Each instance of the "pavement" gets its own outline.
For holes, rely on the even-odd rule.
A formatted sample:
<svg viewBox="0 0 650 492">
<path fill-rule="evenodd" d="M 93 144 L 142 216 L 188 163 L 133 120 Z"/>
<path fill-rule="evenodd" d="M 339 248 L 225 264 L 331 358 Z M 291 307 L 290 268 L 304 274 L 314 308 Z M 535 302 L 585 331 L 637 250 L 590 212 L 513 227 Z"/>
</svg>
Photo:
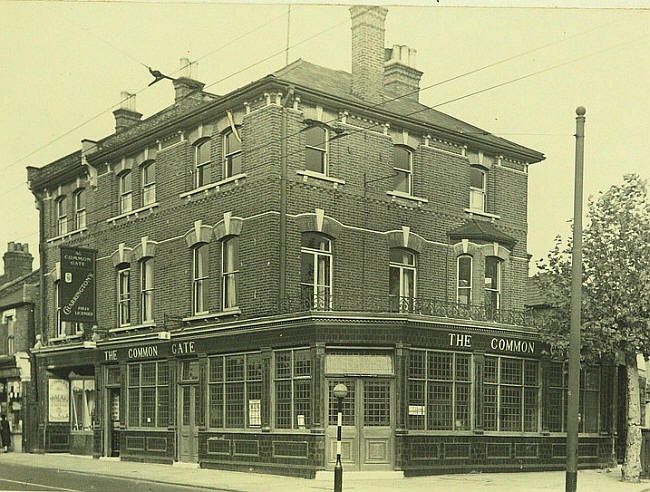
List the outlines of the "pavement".
<svg viewBox="0 0 650 492">
<path fill-rule="evenodd" d="M 333 477 L 328 477 L 327 473 L 320 473 L 316 480 L 252 473 L 202 469 L 194 466 L 149 464 L 121 461 L 115 458 L 94 459 L 90 457 L 65 454 L 32 454 L 8 453 L 0 455 L 0 477 L 3 476 L 3 464 L 24 466 L 82 474 L 89 481 L 93 475 L 103 477 L 117 477 L 151 483 L 151 490 L 156 490 L 156 484 L 190 487 L 194 490 L 206 489 L 237 492 L 285 492 L 300 491 L 313 492 L 333 489 Z M 416 492 L 439 492 L 497 491 L 510 492 L 565 491 L 565 472 L 477 473 L 398 478 L 396 473 L 374 474 L 370 472 L 343 472 L 343 490 L 351 492 L 369 491 L 374 492 L 403 491 Z M 578 475 L 578 492 L 650 492 L 650 479 L 634 484 L 620 482 L 620 467 L 607 470 L 579 470 Z"/>
</svg>

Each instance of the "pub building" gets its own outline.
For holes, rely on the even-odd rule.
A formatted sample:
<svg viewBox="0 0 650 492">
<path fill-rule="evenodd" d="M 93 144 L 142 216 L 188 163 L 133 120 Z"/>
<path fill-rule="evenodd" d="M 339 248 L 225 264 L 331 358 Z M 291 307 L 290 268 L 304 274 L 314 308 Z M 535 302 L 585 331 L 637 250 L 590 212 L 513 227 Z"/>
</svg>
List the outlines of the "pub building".
<svg viewBox="0 0 650 492">
<path fill-rule="evenodd" d="M 529 258 L 526 248 L 528 167 L 544 160 L 541 153 L 496 136 L 419 103 L 420 72 L 415 66 L 415 50 L 402 45 L 385 48 L 385 8 L 352 6 L 352 73 L 332 70 L 302 59 L 221 97 L 204 91 L 193 63 L 181 59 L 182 75 L 173 81 L 174 104 L 143 120 L 128 92 L 115 114 L 115 132 L 98 140 L 82 140 L 81 149 L 39 168 L 28 168 L 28 180 L 39 207 L 41 228 L 42 344 L 34 350 L 41 403 L 39 434 L 45 450 L 160 463 L 187 462 L 206 467 L 286 473 L 310 477 L 335 465 L 336 410 L 331 389 L 342 381 L 349 391 L 343 402 L 342 458 L 345 470 L 393 470 L 407 475 L 478 470 L 523 470 L 563 468 L 566 457 L 566 369 L 536 333 L 542 319 L 524 307 Z M 611 462 L 616 418 L 613 391 L 616 380 L 613 367 L 599 366 L 582 370 L 580 466 L 600 466 Z"/>
</svg>

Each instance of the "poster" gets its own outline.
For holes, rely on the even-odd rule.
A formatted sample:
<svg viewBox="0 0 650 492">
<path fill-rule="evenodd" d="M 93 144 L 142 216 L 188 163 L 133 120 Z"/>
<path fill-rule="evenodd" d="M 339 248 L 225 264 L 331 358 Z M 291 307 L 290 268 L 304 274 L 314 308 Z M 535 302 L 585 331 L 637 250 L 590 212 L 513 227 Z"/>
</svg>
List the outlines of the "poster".
<svg viewBox="0 0 650 492">
<path fill-rule="evenodd" d="M 250 399 L 249 402 L 249 426 L 261 426 L 261 400 L 257 399 Z"/>
<path fill-rule="evenodd" d="M 48 380 L 48 422 L 69 422 L 69 411 L 70 407 L 69 396 L 69 381 L 62 379 L 54 379 L 52 378 Z"/>
</svg>

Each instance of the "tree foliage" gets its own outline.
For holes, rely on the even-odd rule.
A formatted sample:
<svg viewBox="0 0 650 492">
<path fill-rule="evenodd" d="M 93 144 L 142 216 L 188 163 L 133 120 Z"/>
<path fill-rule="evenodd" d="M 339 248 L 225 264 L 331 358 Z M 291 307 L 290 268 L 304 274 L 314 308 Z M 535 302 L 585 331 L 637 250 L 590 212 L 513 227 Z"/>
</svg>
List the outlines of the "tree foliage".
<svg viewBox="0 0 650 492">
<path fill-rule="evenodd" d="M 583 255 L 581 351 L 584 359 L 591 360 L 614 357 L 619 354 L 634 358 L 638 352 L 650 356 L 650 203 L 648 199 L 646 182 L 636 175 L 625 175 L 622 184 L 611 186 L 609 190 L 588 201 L 586 223 L 583 233 Z M 567 349 L 570 317 L 571 265 L 571 240 L 563 241 L 558 235 L 553 249 L 545 259 L 539 261 L 538 286 L 554 309 L 549 315 L 550 320 L 540 334 L 560 350 Z"/>
</svg>

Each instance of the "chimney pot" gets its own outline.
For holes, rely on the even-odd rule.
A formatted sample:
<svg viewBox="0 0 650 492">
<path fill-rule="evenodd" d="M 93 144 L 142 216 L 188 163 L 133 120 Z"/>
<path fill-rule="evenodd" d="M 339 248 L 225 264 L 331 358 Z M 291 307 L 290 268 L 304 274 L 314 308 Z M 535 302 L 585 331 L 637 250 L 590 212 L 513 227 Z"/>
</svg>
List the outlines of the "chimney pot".
<svg viewBox="0 0 650 492">
<path fill-rule="evenodd" d="M 175 102 L 177 103 L 191 96 L 197 95 L 201 98 L 201 92 L 205 84 L 197 80 L 198 74 L 198 62 L 191 62 L 188 58 L 184 57 L 180 59 L 180 76 L 173 81 L 175 92 Z"/>
<path fill-rule="evenodd" d="M 385 92 L 389 93 L 392 98 L 396 96 L 418 101 L 419 97 L 419 86 L 422 72 L 415 68 L 415 64 L 417 51 L 405 45 L 399 45 L 395 44 L 392 49 L 387 49 L 386 52 L 383 76 L 383 81 Z"/>
<path fill-rule="evenodd" d="M 120 104 L 118 109 L 113 112 L 115 119 L 115 129 L 116 133 L 123 131 L 131 127 L 140 121 L 142 114 L 136 111 L 135 102 L 135 94 L 124 91 L 123 90 L 120 94 Z"/>
<path fill-rule="evenodd" d="M 24 244 L 12 241 L 8 243 L 7 250 L 3 257 L 4 263 L 4 275 L 0 279 L 0 283 L 5 283 L 29 273 L 32 271 L 32 267 L 33 257 L 29 252 L 27 243 Z"/>
</svg>

